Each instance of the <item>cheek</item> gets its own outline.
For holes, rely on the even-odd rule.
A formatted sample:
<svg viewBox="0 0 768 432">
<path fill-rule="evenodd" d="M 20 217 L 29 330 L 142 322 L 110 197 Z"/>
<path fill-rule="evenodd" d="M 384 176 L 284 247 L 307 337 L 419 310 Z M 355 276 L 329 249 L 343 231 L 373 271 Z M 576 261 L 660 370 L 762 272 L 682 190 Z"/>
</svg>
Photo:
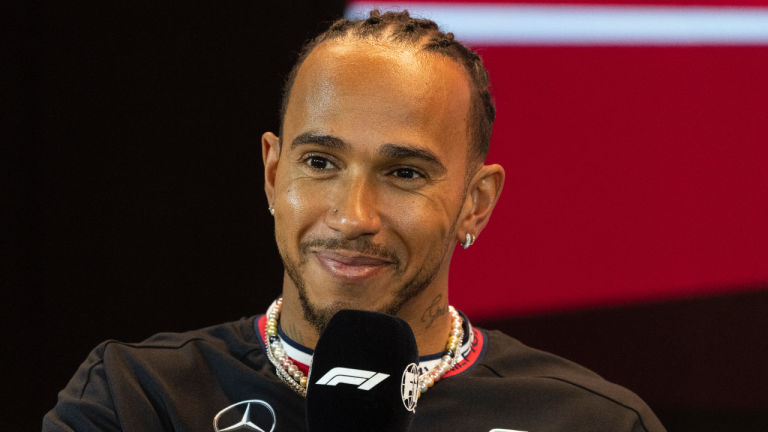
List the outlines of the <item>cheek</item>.
<svg viewBox="0 0 768 432">
<path fill-rule="evenodd" d="M 322 220 L 326 205 L 324 201 L 316 198 L 323 195 L 313 187 L 310 182 L 305 182 L 288 179 L 281 182 L 277 182 L 276 187 L 275 218 L 276 230 L 279 236 L 284 240 L 300 238 L 316 223 Z"/>
<path fill-rule="evenodd" d="M 391 222 L 411 254 L 425 255 L 430 253 L 433 249 L 443 244 L 450 232 L 452 223 L 455 216 L 450 209 L 450 203 L 442 200 L 431 199 L 421 196 L 409 197 L 389 200 L 384 207 L 387 211 L 387 217 Z"/>
</svg>

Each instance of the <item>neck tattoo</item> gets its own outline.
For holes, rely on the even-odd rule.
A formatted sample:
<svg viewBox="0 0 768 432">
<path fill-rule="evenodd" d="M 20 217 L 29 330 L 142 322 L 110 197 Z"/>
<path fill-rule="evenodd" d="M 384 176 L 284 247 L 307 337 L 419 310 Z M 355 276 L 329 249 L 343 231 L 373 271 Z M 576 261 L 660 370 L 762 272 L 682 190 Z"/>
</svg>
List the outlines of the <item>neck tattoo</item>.
<svg viewBox="0 0 768 432">
<path fill-rule="evenodd" d="M 308 377 L 303 374 L 284 351 L 278 332 L 278 326 L 283 298 L 279 298 L 270 308 L 267 313 L 267 321 L 264 338 L 267 343 L 267 357 L 276 368 L 277 375 L 295 391 L 305 397 L 308 383 Z M 449 305 L 449 312 L 451 316 L 451 329 L 443 355 L 438 365 L 420 375 L 418 379 L 419 397 L 435 384 L 450 370 L 455 366 L 459 359 L 458 350 L 464 337 L 463 320 L 460 315 L 453 307 Z"/>
</svg>

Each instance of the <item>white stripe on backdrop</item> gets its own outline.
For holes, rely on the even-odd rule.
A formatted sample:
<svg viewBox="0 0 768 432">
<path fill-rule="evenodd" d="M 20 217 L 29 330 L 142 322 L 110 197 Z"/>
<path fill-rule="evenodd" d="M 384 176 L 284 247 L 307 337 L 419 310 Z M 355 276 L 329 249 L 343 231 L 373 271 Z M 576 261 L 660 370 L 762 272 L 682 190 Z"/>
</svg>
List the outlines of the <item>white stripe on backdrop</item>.
<svg viewBox="0 0 768 432">
<path fill-rule="evenodd" d="M 408 9 L 411 15 L 428 18 L 437 22 L 443 30 L 454 32 L 458 39 L 474 45 L 496 45 L 768 45 L 768 8 L 728 7 L 572 5 L 425 3 L 399 3 L 351 2 L 346 13 L 347 18 L 366 16 L 371 9 L 388 10 Z"/>
</svg>

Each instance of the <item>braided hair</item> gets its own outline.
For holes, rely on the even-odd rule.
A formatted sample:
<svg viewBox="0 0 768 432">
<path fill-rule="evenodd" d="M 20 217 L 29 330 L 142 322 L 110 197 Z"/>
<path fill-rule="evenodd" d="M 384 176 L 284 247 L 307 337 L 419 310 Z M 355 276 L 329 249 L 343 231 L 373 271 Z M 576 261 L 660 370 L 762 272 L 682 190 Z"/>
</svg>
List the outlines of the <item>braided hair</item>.
<svg viewBox="0 0 768 432">
<path fill-rule="evenodd" d="M 347 39 L 360 40 L 371 39 L 419 47 L 423 51 L 440 54 L 450 58 L 463 67 L 468 76 L 471 89 L 468 132 L 469 148 L 469 157 L 471 161 L 484 161 L 488 153 L 493 123 L 495 119 L 495 107 L 489 91 L 490 82 L 488 73 L 479 55 L 474 51 L 455 39 L 453 34 L 441 32 L 436 23 L 430 20 L 411 17 L 408 11 L 381 13 L 377 10 L 372 10 L 367 19 L 355 20 L 340 19 L 332 23 L 327 30 L 305 44 L 300 53 L 297 61 L 287 78 L 280 110 L 281 126 L 280 137 L 292 88 L 301 65 L 316 47 L 326 41 Z"/>
</svg>

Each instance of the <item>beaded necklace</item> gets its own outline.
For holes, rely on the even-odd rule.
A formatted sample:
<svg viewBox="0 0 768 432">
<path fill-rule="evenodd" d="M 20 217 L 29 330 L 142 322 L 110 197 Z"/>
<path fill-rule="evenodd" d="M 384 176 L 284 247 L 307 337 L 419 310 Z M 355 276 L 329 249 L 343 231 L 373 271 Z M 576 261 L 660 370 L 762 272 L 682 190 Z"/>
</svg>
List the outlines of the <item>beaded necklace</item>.
<svg viewBox="0 0 768 432">
<path fill-rule="evenodd" d="M 277 329 L 282 305 L 282 298 L 278 298 L 267 311 L 267 320 L 264 338 L 267 343 L 267 357 L 276 368 L 277 375 L 295 391 L 301 395 L 306 397 L 306 390 L 309 378 L 298 368 L 284 351 Z M 457 354 L 464 336 L 463 320 L 458 312 L 450 305 L 449 310 L 451 318 L 451 329 L 442 358 L 437 365 L 419 376 L 418 383 L 418 398 L 442 378 L 445 374 L 455 366 L 459 359 Z"/>
</svg>

